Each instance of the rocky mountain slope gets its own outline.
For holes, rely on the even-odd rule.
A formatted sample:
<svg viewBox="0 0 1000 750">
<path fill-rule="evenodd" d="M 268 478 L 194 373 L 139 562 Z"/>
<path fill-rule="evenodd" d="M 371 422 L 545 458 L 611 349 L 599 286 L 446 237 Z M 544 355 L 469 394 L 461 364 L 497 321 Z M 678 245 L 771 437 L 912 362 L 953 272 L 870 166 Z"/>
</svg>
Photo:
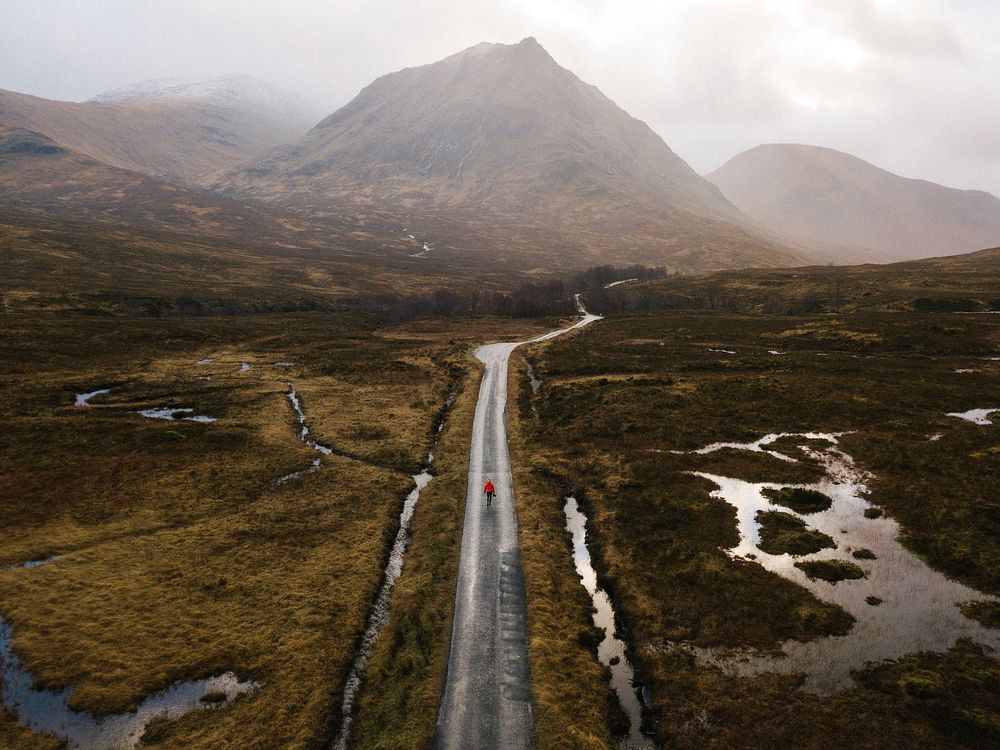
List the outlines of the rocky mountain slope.
<svg viewBox="0 0 1000 750">
<path fill-rule="evenodd" d="M 646 125 L 627 114 L 596 89 L 557 64 L 534 38 L 513 45 L 481 44 L 432 64 L 380 77 L 345 106 L 322 121 L 302 139 L 228 173 L 214 186 L 232 196 L 275 202 L 320 216 L 351 214 L 362 220 L 371 212 L 398 216 L 405 222 L 461 240 L 453 225 L 458 221 L 499 246 L 514 247 L 576 265 L 631 260 L 664 263 L 678 269 L 790 264 L 799 256 L 778 243 L 761 236 L 717 188 L 699 176 Z"/>
</svg>

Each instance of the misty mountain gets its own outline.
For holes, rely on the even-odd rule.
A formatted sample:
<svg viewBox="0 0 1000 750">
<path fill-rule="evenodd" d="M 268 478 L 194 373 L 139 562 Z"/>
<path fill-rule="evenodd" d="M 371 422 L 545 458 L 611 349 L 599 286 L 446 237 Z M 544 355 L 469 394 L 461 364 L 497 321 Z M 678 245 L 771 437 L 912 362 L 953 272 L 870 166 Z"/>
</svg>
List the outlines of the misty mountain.
<svg viewBox="0 0 1000 750">
<path fill-rule="evenodd" d="M 519 242 L 580 266 L 600 260 L 655 261 L 683 269 L 793 263 L 798 256 L 775 242 L 755 234 L 745 217 L 711 184 L 699 176 L 645 124 L 625 113 L 597 89 L 558 65 L 533 38 L 514 45 L 481 44 L 433 64 L 407 69 L 377 79 L 348 104 L 322 121 L 303 138 L 233 170 L 214 186 L 230 195 L 279 203 L 319 216 L 384 212 L 433 230 L 440 223 L 462 221 L 479 236 L 491 236 L 498 246 Z"/>
<path fill-rule="evenodd" d="M 0 90 L 0 125 L 41 133 L 63 147 L 111 166 L 168 179 L 198 184 L 210 181 L 219 172 L 303 134 L 320 118 L 313 106 L 288 91 L 246 77 L 238 76 L 201 81 L 153 81 L 110 92 L 83 103 L 56 101 Z"/>
<path fill-rule="evenodd" d="M 901 177 L 846 153 L 820 147 L 792 144 L 762 145 L 739 154 L 707 176 L 743 212 L 778 231 L 828 243 L 872 249 L 874 259 L 905 259 L 966 252 L 1000 244 L 1000 199 L 983 191 L 951 189 L 928 181 Z"/>
</svg>

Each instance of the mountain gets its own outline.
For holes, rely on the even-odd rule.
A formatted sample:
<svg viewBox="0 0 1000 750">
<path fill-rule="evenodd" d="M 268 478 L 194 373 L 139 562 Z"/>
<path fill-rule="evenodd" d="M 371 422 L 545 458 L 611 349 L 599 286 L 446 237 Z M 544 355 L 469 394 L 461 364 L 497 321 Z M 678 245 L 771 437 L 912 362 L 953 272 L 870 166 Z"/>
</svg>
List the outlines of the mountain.
<svg viewBox="0 0 1000 750">
<path fill-rule="evenodd" d="M 742 211 L 774 229 L 828 243 L 867 248 L 895 260 L 966 252 L 1000 244 L 1000 199 L 983 191 L 953 189 L 922 180 L 901 177 L 843 152 L 812 146 L 793 144 L 762 145 L 739 154 L 707 176 Z"/>
<path fill-rule="evenodd" d="M 228 173 L 213 186 L 233 196 L 274 202 L 316 215 L 392 215 L 431 234 L 444 234 L 456 253 L 463 242 L 459 223 L 493 249 L 508 253 L 511 247 L 578 265 L 615 260 L 653 261 L 681 269 L 791 263 L 799 256 L 755 232 L 746 218 L 711 184 L 699 176 L 645 124 L 627 114 L 599 91 L 557 64 L 533 37 L 516 44 L 481 44 L 432 64 L 404 70 L 377 79 L 348 104 L 322 121 L 301 140 L 277 149 Z"/>
<path fill-rule="evenodd" d="M 196 185 L 211 181 L 217 173 L 285 142 L 298 138 L 320 119 L 314 108 L 293 94 L 247 77 L 228 77 L 203 81 L 151 81 L 101 95 L 84 103 L 54 101 L 0 90 L 0 125 L 41 133 L 61 146 L 112 166 Z"/>
<path fill-rule="evenodd" d="M 377 295 L 433 291 L 445 286 L 503 290 L 529 279 L 526 274 L 447 266 L 438 257 L 413 258 L 419 244 L 402 236 L 388 237 L 330 221 L 318 224 L 275 207 L 242 202 L 115 167 L 69 149 L 40 133 L 0 125 L 0 311 L 83 309 L 104 314 L 131 314 L 144 311 L 207 313 L 341 309 Z"/>
</svg>

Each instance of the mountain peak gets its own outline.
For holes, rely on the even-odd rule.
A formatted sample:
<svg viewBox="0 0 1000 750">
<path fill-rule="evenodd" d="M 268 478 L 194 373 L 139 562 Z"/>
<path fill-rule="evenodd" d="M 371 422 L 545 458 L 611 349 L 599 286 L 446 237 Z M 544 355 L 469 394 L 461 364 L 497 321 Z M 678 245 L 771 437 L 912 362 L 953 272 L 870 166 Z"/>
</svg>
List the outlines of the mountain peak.
<svg viewBox="0 0 1000 750">
<path fill-rule="evenodd" d="M 335 206 L 378 206 L 380 210 L 414 216 L 419 212 L 473 215 L 482 226 L 509 232 L 508 226 L 532 227 L 563 242 L 582 235 L 589 244 L 629 242 L 635 249 L 633 259 L 674 251 L 697 253 L 708 243 L 717 248 L 745 242 L 739 231 L 713 222 L 738 223 L 744 219 L 716 188 L 693 172 L 648 126 L 624 112 L 600 92 L 557 63 L 533 36 L 512 44 L 481 43 L 439 61 L 382 76 L 361 91 L 355 99 L 323 120 L 305 138 L 223 176 L 218 185 L 225 190 L 300 207 L 319 215 Z M 697 235 L 678 216 L 698 216 L 690 225 L 714 227 L 686 243 L 678 238 Z M 749 241 L 763 257 L 770 254 L 765 242 Z"/>
</svg>

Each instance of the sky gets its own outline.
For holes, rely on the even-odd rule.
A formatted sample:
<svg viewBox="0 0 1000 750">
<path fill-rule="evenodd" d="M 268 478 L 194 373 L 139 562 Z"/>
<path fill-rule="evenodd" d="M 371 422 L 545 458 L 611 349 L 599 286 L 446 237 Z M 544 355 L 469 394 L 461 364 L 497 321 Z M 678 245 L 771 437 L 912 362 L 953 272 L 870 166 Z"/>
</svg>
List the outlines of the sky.
<svg viewBox="0 0 1000 750">
<path fill-rule="evenodd" d="M 841 149 L 901 175 L 1000 194 L 1000 0 L 434 0 L 0 0 L 0 88 L 75 102 L 144 79 L 165 77 L 206 78 L 235 73 L 248 74 L 298 92 L 332 113 L 376 77 L 402 68 L 429 63 L 482 41 L 513 43 L 533 35 L 558 62 L 597 87 L 628 112 L 643 120 L 700 173 L 708 172 L 743 150 L 762 143 L 795 142 Z"/>
</svg>

